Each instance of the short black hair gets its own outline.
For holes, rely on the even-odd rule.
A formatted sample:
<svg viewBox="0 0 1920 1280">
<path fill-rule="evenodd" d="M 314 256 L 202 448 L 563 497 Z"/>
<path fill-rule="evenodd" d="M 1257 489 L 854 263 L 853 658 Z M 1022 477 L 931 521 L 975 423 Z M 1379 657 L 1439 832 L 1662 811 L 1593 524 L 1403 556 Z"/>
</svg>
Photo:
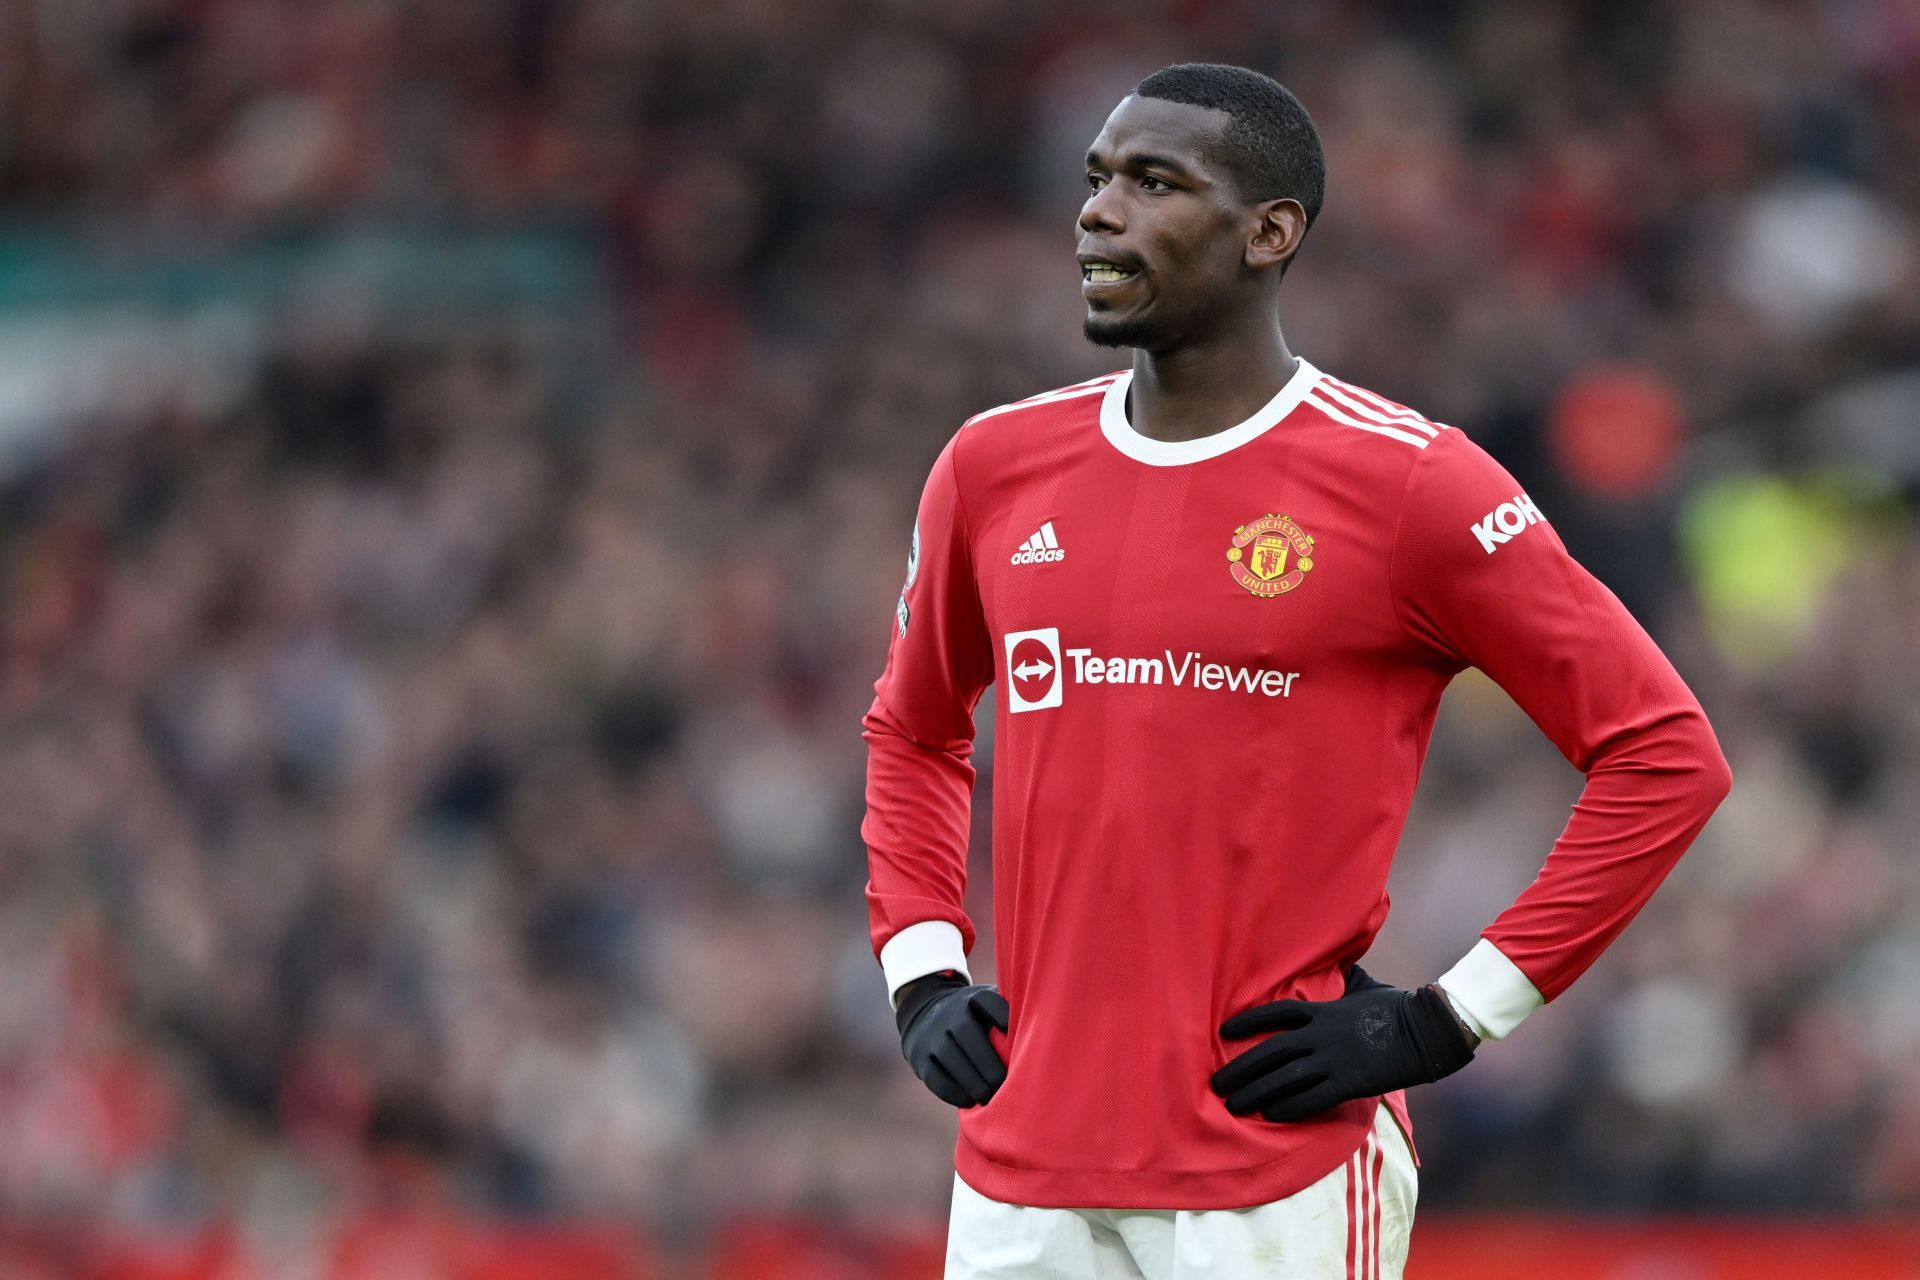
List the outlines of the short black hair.
<svg viewBox="0 0 1920 1280">
<path fill-rule="evenodd" d="M 1144 78 L 1132 94 L 1223 111 L 1233 120 L 1214 144 L 1211 157 L 1231 171 L 1243 197 L 1251 202 L 1292 197 L 1304 207 L 1308 226 L 1319 216 L 1325 192 L 1325 159 L 1319 134 L 1308 112 L 1293 94 L 1273 78 L 1245 67 L 1210 62 L 1170 65 Z"/>
</svg>

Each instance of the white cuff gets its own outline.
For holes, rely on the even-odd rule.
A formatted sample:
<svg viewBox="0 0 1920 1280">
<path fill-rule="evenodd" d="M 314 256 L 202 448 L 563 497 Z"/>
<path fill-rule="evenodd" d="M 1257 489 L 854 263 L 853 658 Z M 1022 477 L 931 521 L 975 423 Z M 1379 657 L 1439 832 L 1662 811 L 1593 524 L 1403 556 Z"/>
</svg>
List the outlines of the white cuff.
<svg viewBox="0 0 1920 1280">
<path fill-rule="evenodd" d="M 1526 1017 L 1546 1001 L 1529 978 L 1491 942 L 1482 937 L 1465 957 L 1437 981 L 1455 1008 L 1476 1032 L 1486 1039 L 1503 1039 Z"/>
<path fill-rule="evenodd" d="M 905 927 L 882 946 L 879 957 L 891 1002 L 903 985 L 917 978 L 952 968 L 970 980 L 962 934 L 958 927 L 945 920 L 929 920 Z"/>
</svg>

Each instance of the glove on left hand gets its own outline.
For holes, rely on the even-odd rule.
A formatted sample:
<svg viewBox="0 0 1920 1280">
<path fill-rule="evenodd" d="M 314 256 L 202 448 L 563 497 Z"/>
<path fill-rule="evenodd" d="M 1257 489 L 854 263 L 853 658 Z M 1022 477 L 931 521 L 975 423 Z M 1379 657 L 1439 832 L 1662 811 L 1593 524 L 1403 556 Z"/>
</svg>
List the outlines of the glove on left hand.
<svg viewBox="0 0 1920 1280">
<path fill-rule="evenodd" d="M 1211 1086 L 1235 1115 L 1258 1113 L 1270 1121 L 1302 1121 L 1345 1101 L 1379 1095 L 1414 1084 L 1432 1082 L 1455 1072 L 1472 1059 L 1476 1042 L 1455 1015 L 1444 993 L 1435 985 L 1408 992 L 1377 981 L 1357 967 L 1350 972 L 1344 997 L 1329 1001 L 1284 1000 L 1246 1009 L 1221 1025 L 1220 1034 L 1228 1041 L 1280 1031 L 1234 1058 L 1212 1076 Z"/>
</svg>

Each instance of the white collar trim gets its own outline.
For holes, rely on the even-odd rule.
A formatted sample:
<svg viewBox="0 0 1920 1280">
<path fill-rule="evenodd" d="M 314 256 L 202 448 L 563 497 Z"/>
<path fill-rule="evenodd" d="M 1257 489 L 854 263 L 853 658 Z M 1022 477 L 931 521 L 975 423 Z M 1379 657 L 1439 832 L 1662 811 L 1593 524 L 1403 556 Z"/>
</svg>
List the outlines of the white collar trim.
<svg viewBox="0 0 1920 1280">
<path fill-rule="evenodd" d="M 1323 375 L 1304 358 L 1300 358 L 1295 372 L 1269 402 L 1244 421 L 1228 429 L 1191 440 L 1163 441 L 1147 437 L 1136 431 L 1128 420 L 1126 406 L 1133 371 L 1126 370 L 1107 387 L 1101 406 L 1100 419 L 1102 432 L 1110 443 L 1123 454 L 1145 464 L 1157 466 L 1185 465 L 1219 456 L 1259 437 L 1286 417 L 1302 400 Z"/>
</svg>

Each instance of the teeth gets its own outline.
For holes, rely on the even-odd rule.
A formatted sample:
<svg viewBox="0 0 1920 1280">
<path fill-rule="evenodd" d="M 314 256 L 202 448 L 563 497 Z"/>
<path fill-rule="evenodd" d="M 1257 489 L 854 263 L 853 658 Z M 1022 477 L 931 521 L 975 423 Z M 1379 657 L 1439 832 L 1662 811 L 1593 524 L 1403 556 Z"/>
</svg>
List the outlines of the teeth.
<svg viewBox="0 0 1920 1280">
<path fill-rule="evenodd" d="M 1132 276 L 1135 272 L 1106 264 L 1093 264 L 1086 268 L 1086 279 L 1091 282 L 1104 283 L 1118 282 Z"/>
</svg>

